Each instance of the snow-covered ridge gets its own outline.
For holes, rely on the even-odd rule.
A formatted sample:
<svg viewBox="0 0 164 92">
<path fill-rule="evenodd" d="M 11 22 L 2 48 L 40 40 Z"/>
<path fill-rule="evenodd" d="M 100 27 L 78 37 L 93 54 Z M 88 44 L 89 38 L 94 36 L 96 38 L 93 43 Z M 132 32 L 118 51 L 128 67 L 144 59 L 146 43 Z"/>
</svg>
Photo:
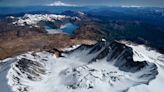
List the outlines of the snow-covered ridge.
<svg viewBox="0 0 164 92">
<path fill-rule="evenodd" d="M 13 63 L 5 64 L 8 66 L 11 64 L 11 66 L 3 71 L 9 72 L 5 75 L 0 74 L 0 81 L 2 76 L 7 76 L 8 83 L 14 92 L 123 92 L 127 91 L 132 92 L 162 92 L 162 83 L 164 79 L 164 74 L 163 76 L 164 69 L 162 68 L 163 64 L 163 55 L 153 50 L 149 50 L 144 46 L 146 48 L 141 48 L 140 46 L 126 43 L 121 44 L 117 42 L 109 43 L 105 42 L 101 42 L 94 45 L 87 45 L 75 46 L 74 49 L 69 50 L 66 52 L 62 53 L 62 57 L 56 58 L 52 53 L 44 52 L 31 52 L 18 56 L 13 59 Z M 158 82 L 160 86 L 154 89 L 153 88 L 154 85 L 158 85 Z M 155 55 L 155 57 L 151 56 L 151 54 Z M 4 92 L 8 92 L 7 88 Z M 159 59 L 156 57 L 162 57 Z M 146 91 L 150 89 L 150 91 Z M 148 54 L 147 53 L 152 53 Z"/>
<path fill-rule="evenodd" d="M 61 20 L 67 18 L 71 18 L 68 16 L 62 15 L 48 14 L 26 14 L 22 17 L 18 17 L 18 20 L 14 22 L 13 23 L 13 24 L 17 24 L 21 26 L 25 26 L 26 24 L 29 25 L 37 25 L 37 23 L 39 23 L 41 21 L 48 21 L 53 22 L 57 20 Z"/>
<path fill-rule="evenodd" d="M 133 54 L 134 52 L 133 57 L 134 61 L 146 61 L 156 64 L 158 72 L 158 74 L 156 78 L 151 82 L 147 85 L 141 84 L 143 85 L 139 85 L 135 87 L 133 87 L 128 91 L 131 92 L 142 92 L 140 91 L 145 92 L 163 92 L 164 78 L 164 55 L 160 53 L 156 52 L 158 51 L 153 50 L 149 47 L 147 47 L 143 45 L 138 45 L 131 42 L 125 41 L 121 41 L 121 43 L 125 44 L 133 49 Z"/>
<path fill-rule="evenodd" d="M 119 41 L 129 47 L 131 47 L 133 50 L 133 54 L 134 52 L 133 57 L 134 61 L 147 61 L 158 64 L 162 66 L 164 66 L 164 55 L 160 53 L 159 53 L 155 50 L 151 48 L 144 45 L 138 45 L 138 44 L 127 41 Z M 162 62 L 159 62 L 160 61 Z"/>
</svg>

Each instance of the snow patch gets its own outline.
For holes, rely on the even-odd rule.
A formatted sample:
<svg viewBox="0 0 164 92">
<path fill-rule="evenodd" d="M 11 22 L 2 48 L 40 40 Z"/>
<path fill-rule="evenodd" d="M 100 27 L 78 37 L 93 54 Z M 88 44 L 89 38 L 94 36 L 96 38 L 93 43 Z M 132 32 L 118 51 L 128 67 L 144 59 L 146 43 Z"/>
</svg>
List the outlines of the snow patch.
<svg viewBox="0 0 164 92">
<path fill-rule="evenodd" d="M 74 45 L 69 48 L 62 49 L 62 51 L 71 51 L 76 49 L 82 45 Z"/>
</svg>

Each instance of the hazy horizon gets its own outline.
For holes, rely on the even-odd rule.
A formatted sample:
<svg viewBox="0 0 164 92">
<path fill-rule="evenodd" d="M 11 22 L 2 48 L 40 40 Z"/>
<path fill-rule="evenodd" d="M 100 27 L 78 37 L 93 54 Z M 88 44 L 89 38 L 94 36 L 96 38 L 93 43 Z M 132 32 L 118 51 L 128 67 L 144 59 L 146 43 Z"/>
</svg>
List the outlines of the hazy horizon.
<svg viewBox="0 0 164 92">
<path fill-rule="evenodd" d="M 59 6 L 134 6 L 138 7 L 136 6 L 147 7 L 164 7 L 164 0 L 136 0 L 138 1 L 134 0 L 100 0 L 102 1 L 96 0 L 77 0 L 79 1 L 75 0 L 59 0 L 61 1 L 57 0 L 34 0 L 36 1 L 32 0 L 0 0 L 0 7 L 10 7 L 15 6 L 13 7 L 26 6 L 33 6 L 42 5 Z"/>
</svg>

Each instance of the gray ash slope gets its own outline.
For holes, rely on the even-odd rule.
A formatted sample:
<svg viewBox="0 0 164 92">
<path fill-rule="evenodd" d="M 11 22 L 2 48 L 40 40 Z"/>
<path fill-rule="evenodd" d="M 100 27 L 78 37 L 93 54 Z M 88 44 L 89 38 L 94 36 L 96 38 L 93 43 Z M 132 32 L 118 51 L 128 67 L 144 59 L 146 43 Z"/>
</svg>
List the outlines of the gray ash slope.
<svg viewBox="0 0 164 92">
<path fill-rule="evenodd" d="M 149 88 L 149 85 L 152 85 L 151 81 L 152 83 L 160 78 L 157 77 L 162 76 L 162 78 L 164 74 L 161 74 L 161 69 L 163 72 L 163 62 L 164 62 L 163 58 L 159 58 L 164 55 L 158 53 L 154 51 L 147 51 L 147 49 L 140 48 L 140 46 L 134 45 L 129 45 L 118 42 L 114 42 L 110 43 L 106 42 L 101 42 L 94 45 L 82 45 L 74 50 L 63 52 L 61 57 L 57 58 L 52 53 L 46 52 L 31 52 L 20 55 L 14 58 L 2 61 L 7 65 L 3 66 L 1 62 L 1 71 L 7 72 L 7 74 L 0 73 L 0 76 L 6 78 L 6 83 L 0 85 L 3 86 L 8 84 L 12 91 L 17 92 L 101 92 L 99 91 L 106 92 L 125 92 L 123 91 L 135 92 L 134 88 L 137 87 L 143 88 L 142 84 L 143 85 Z M 149 54 L 151 54 L 154 53 L 159 56 L 158 57 L 158 63 L 156 63 L 154 58 L 149 57 Z M 8 88 L 4 89 L 3 88 L 3 92 L 10 92 Z M 141 49 L 141 52 L 137 51 L 136 47 Z M 143 56 L 143 53 L 147 52 L 150 53 Z M 5 66 L 9 66 L 6 69 Z M 147 92 L 152 92 L 151 90 Z M 12 62 L 13 63 L 7 63 Z M 157 91 L 160 92 L 162 91 Z"/>
</svg>

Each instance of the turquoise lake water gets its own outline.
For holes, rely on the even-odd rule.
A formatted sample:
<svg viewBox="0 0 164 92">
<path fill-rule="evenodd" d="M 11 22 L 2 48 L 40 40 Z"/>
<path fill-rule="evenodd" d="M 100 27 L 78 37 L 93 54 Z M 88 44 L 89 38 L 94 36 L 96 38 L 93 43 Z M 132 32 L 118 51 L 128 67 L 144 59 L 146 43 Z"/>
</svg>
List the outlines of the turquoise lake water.
<svg viewBox="0 0 164 92">
<path fill-rule="evenodd" d="M 59 28 L 55 29 L 49 26 L 45 26 L 46 31 L 49 31 L 47 32 L 52 34 L 55 33 L 53 34 L 58 33 L 63 33 L 72 34 L 73 32 L 74 31 L 79 27 L 75 24 L 71 23 L 67 23 L 63 25 Z M 53 31 L 53 32 L 52 33 L 52 31 Z"/>
</svg>

